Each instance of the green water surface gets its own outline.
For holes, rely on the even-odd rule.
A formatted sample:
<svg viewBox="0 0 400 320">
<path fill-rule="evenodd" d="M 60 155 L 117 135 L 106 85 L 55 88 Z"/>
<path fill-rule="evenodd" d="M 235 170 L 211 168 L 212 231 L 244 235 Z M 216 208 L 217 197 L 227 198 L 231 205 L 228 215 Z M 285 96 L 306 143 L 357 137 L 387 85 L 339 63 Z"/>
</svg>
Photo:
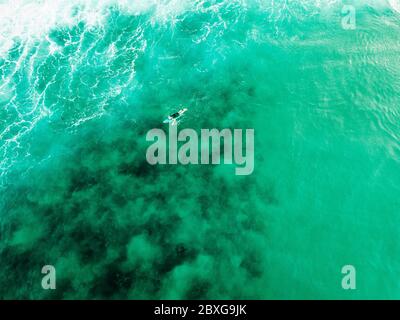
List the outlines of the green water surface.
<svg viewBox="0 0 400 320">
<path fill-rule="evenodd" d="M 115 4 L 104 4 L 101 24 L 91 26 L 83 18 L 70 25 L 57 24 L 43 34 L 13 39 L 13 44 L 0 58 L 0 298 L 56 299 L 160 299 L 339 299 L 400 299 L 400 77 L 400 15 L 387 6 L 377 7 L 363 1 L 353 3 L 358 13 L 356 30 L 344 30 L 341 24 L 343 3 L 339 1 L 319 6 L 313 1 L 190 1 L 183 9 L 160 14 L 163 7 L 155 6 L 141 12 L 127 11 Z M 153 128 L 164 128 L 161 120 L 184 106 L 190 108 L 178 128 L 232 128 L 255 128 L 255 172 L 249 176 L 235 176 L 233 166 L 150 166 L 146 161 L 146 132 Z M 41 288 L 41 267 L 53 264 L 57 271 L 57 289 L 48 291 Z M 351 264 L 357 269 L 357 290 L 342 290 L 342 268 Z M 77 5 L 70 16 L 78 16 L 83 5 Z"/>
</svg>

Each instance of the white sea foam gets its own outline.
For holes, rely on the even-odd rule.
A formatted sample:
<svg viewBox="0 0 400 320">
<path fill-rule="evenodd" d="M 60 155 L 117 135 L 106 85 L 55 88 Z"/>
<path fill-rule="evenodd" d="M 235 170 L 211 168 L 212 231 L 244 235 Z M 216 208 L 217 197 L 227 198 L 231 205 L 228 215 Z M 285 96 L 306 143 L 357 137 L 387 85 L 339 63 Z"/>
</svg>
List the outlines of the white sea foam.
<svg viewBox="0 0 400 320">
<path fill-rule="evenodd" d="M 58 44 L 53 41 L 49 35 L 51 31 L 58 28 L 73 27 L 83 22 L 88 29 L 95 28 L 101 28 L 107 21 L 112 6 L 125 13 L 132 15 L 139 15 L 151 12 L 150 23 L 173 23 L 188 11 L 214 14 L 219 17 L 217 24 L 226 28 L 221 12 L 225 6 L 242 6 L 244 11 L 251 6 L 265 12 L 266 19 L 270 18 L 272 22 L 301 14 L 305 17 L 325 11 L 335 10 L 344 2 L 340 0 L 218 0 L 211 1 L 203 0 L 0 0 L 0 58 L 9 59 L 10 49 L 14 48 L 17 43 L 20 47 L 20 53 L 17 59 L 11 63 L 10 71 L 0 80 L 0 103 L 20 116 L 14 123 L 6 123 L 0 130 L 0 175 L 9 165 L 8 158 L 12 158 L 11 154 L 21 137 L 30 132 L 40 120 L 50 115 L 51 106 L 46 106 L 44 100 L 47 88 L 51 82 L 46 85 L 44 91 L 38 92 L 31 92 L 30 102 L 20 106 L 12 99 L 16 96 L 14 77 L 20 68 L 27 68 L 27 74 L 30 81 L 33 76 L 33 67 L 34 62 L 41 59 L 39 49 L 35 50 L 38 43 L 45 42 L 50 56 L 60 51 Z M 73 125 L 79 125 L 101 114 L 109 98 L 119 94 L 121 88 L 117 84 L 113 91 L 103 93 L 105 98 L 97 110 L 88 110 Z M 400 0 L 355 0 L 353 5 L 360 6 L 367 5 L 376 8 L 392 8 L 400 13 Z M 72 73 L 84 59 L 86 53 L 80 51 L 80 46 L 70 58 Z M 216 25 L 205 24 L 203 32 L 193 38 L 193 43 L 199 43 L 205 41 Z M 117 56 L 116 47 L 112 43 L 107 52 L 107 58 L 110 62 Z M 129 86 L 135 72 L 133 63 L 132 68 L 128 68 L 132 76 L 124 86 Z M 32 87 L 36 87 L 40 77 L 35 77 Z M 140 44 L 146 48 L 145 38 Z M 140 37 L 140 32 L 132 37 Z"/>
<path fill-rule="evenodd" d="M 160 21 L 171 19 L 186 10 L 192 1 L 186 0 L 142 0 L 138 1 L 118 0 L 6 0 L 0 1 L 0 55 L 4 54 L 12 48 L 16 41 L 28 42 L 44 36 L 51 30 L 60 26 L 65 27 L 76 25 L 80 22 L 84 22 L 89 27 L 94 27 L 102 25 L 109 12 L 109 7 L 115 7 L 128 13 L 136 15 L 140 14 L 153 10 L 154 13 L 153 18 Z"/>
<path fill-rule="evenodd" d="M 394 10 L 400 13 L 400 1 L 398 0 L 388 0 L 389 2 L 389 3 Z"/>
<path fill-rule="evenodd" d="M 154 21 L 171 21 L 181 14 L 188 10 L 195 10 L 205 4 L 204 0 L 122 0 L 0 0 L 0 56 L 12 48 L 16 40 L 25 42 L 46 35 L 51 29 L 61 26 L 69 26 L 74 25 L 81 21 L 85 22 L 87 26 L 98 26 L 104 23 L 109 7 L 117 7 L 121 10 L 134 15 L 141 14 L 152 10 Z M 236 0 L 230 2 L 237 2 L 245 7 L 251 3 L 269 10 L 273 9 L 279 12 L 286 10 L 290 12 L 294 7 L 302 7 L 308 10 L 312 8 L 327 8 L 342 2 L 338 0 L 304 0 L 300 1 L 278 0 Z M 371 6 L 390 6 L 395 10 L 400 12 L 400 0 L 355 0 L 356 5 L 367 4 Z M 208 2 L 207 7 L 216 7 L 221 1 Z"/>
</svg>

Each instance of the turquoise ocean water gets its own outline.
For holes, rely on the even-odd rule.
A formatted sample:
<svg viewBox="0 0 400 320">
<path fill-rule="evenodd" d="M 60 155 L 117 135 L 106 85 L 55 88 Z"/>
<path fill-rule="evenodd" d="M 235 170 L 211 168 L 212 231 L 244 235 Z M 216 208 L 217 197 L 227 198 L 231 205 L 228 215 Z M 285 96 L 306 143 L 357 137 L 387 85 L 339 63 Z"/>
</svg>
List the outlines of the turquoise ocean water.
<svg viewBox="0 0 400 320">
<path fill-rule="evenodd" d="M 398 1 L 183 0 L 81 1 L 0 0 L 0 297 L 38 299 L 52 298 L 193 299 L 259 299 L 400 298 L 400 76 L 400 5 Z M 255 129 L 255 172 L 249 176 L 235 176 L 232 166 L 150 166 L 146 161 L 146 133 L 153 128 L 164 128 L 161 120 L 184 106 L 189 109 L 178 128 Z M 42 290 L 42 266 L 53 264 L 57 271 L 57 290 Z M 353 265 L 357 271 L 357 290 L 342 290 L 342 266 Z M 354 29 L 343 29 L 344 5 L 355 9 L 356 17 Z"/>
</svg>

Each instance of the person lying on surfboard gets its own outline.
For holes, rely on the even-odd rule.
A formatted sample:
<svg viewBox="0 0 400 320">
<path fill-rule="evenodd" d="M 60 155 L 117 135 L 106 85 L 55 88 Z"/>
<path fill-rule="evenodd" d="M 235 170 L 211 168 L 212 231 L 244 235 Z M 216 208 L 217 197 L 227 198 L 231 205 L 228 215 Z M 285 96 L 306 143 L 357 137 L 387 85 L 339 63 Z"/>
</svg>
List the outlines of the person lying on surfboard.
<svg viewBox="0 0 400 320">
<path fill-rule="evenodd" d="M 169 116 L 168 117 L 164 122 L 165 123 L 169 123 L 174 126 L 178 124 L 178 119 L 189 109 L 185 108 Z"/>
</svg>

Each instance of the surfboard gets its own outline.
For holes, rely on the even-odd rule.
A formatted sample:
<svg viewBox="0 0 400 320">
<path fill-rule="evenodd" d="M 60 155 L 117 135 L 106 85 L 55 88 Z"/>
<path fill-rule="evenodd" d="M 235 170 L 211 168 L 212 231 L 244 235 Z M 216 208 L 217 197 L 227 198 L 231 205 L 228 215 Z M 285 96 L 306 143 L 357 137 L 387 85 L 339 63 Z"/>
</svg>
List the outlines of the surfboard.
<svg viewBox="0 0 400 320">
<path fill-rule="evenodd" d="M 187 108 L 183 108 L 185 109 L 182 109 L 176 113 L 172 115 L 171 115 L 166 119 L 162 122 L 165 124 L 170 124 L 175 125 L 179 124 L 180 121 L 178 121 L 188 109 Z M 175 116 L 174 118 L 172 117 Z"/>
</svg>

